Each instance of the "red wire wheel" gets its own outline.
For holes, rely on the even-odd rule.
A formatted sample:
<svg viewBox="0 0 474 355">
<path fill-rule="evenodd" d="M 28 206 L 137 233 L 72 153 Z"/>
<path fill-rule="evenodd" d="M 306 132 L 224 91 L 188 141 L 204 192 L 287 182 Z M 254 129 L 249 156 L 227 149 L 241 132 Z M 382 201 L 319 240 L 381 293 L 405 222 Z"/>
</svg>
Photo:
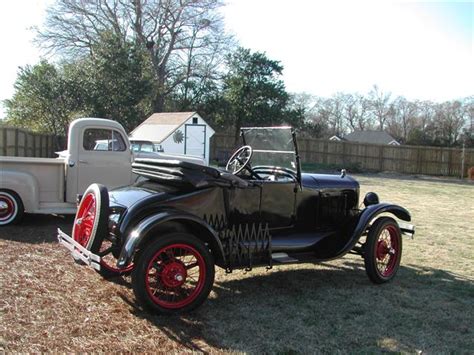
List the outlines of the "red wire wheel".
<svg viewBox="0 0 474 355">
<path fill-rule="evenodd" d="M 0 226 L 4 226 L 10 224 L 14 224 L 20 221 L 23 216 L 24 212 L 24 207 L 20 197 L 14 192 L 9 190 L 0 190 Z"/>
<path fill-rule="evenodd" d="M 118 248 L 116 245 L 106 238 L 105 238 L 100 246 L 99 252 L 95 253 L 101 257 L 101 263 L 100 261 L 101 269 L 99 272 L 103 277 L 108 278 L 119 276 L 128 273 L 133 270 L 134 264 L 132 263 L 125 268 L 120 269 L 115 266 L 118 260 L 114 255 L 113 250 Z"/>
<path fill-rule="evenodd" d="M 211 253 L 201 241 L 190 234 L 182 233 L 173 233 L 159 238 L 145 249 L 144 253 L 139 256 L 132 274 L 132 285 L 138 302 L 146 308 L 159 313 L 173 313 L 192 310 L 201 304 L 207 297 L 212 287 L 214 279 L 214 263 Z"/>
<path fill-rule="evenodd" d="M 383 283 L 391 280 L 398 271 L 400 263 L 402 251 L 402 242 L 400 228 L 394 219 L 387 217 L 381 217 L 374 222 L 370 229 L 366 239 L 364 258 L 367 275 L 375 283 Z"/>
<path fill-rule="evenodd" d="M 99 272 L 103 277 L 108 278 L 119 276 L 130 271 L 133 267 L 133 263 L 124 269 L 117 269 L 116 264 L 117 259 L 113 255 L 112 251 L 118 247 L 110 241 L 108 228 L 109 208 L 109 200 L 107 188 L 99 184 L 91 184 L 85 192 L 78 208 L 74 222 L 72 235 L 74 240 L 87 249 L 101 257 L 101 270 Z"/>
<path fill-rule="evenodd" d="M 97 198 L 94 189 L 89 188 L 84 195 L 79 206 L 74 222 L 72 236 L 73 234 L 73 239 L 85 248 L 90 250 L 93 241 L 97 231 L 98 220 L 97 209 Z"/>
</svg>

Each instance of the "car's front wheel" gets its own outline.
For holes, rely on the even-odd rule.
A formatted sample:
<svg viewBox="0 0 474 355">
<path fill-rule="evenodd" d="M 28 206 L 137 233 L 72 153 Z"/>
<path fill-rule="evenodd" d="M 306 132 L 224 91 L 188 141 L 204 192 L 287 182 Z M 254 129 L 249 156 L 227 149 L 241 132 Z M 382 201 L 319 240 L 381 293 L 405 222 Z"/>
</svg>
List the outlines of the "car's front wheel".
<svg viewBox="0 0 474 355">
<path fill-rule="evenodd" d="M 378 284 L 384 283 L 390 281 L 396 274 L 399 268 L 402 252 L 402 241 L 400 229 L 397 223 L 393 218 L 387 217 L 380 217 L 372 225 L 368 233 L 364 249 L 364 259 L 366 272 L 371 281 Z"/>
<path fill-rule="evenodd" d="M 214 262 L 213 257 L 206 245 L 194 236 L 186 233 L 170 233 L 149 244 L 137 258 L 132 275 L 132 283 L 135 296 L 139 304 L 145 308 L 157 313 L 167 314 L 191 311 L 200 305 L 205 301 L 211 290 L 214 280 Z"/>
</svg>

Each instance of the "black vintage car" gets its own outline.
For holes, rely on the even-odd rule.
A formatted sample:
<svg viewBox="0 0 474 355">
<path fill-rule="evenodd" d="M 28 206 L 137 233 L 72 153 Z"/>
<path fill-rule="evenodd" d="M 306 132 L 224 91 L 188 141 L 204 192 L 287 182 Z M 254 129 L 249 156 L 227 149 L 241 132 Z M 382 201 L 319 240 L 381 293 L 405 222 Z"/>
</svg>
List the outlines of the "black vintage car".
<svg viewBox="0 0 474 355">
<path fill-rule="evenodd" d="M 70 250 L 75 259 L 91 266 L 106 278 L 131 273 L 132 286 L 138 303 L 148 310 L 160 313 L 170 313 L 188 311 L 200 305 L 207 297 L 213 285 L 215 265 L 229 272 L 241 268 L 249 270 L 255 266 L 272 266 L 282 264 L 331 260 L 352 253 L 362 255 L 369 278 L 375 283 L 383 283 L 391 280 L 399 268 L 402 250 L 402 234 L 414 235 L 414 227 L 406 223 L 398 223 L 393 217 L 410 222 L 410 213 L 400 206 L 380 202 L 375 192 L 368 193 L 363 200 L 364 208 L 359 207 L 359 183 L 342 171 L 340 175 L 306 174 L 301 172 L 295 132 L 289 127 L 242 129 L 243 146 L 230 157 L 225 170 L 179 161 L 136 160 L 132 169 L 139 177 L 135 184 L 108 192 L 105 187 L 95 184 L 91 185 L 81 199 L 71 237 L 58 230 L 58 240 Z"/>
</svg>

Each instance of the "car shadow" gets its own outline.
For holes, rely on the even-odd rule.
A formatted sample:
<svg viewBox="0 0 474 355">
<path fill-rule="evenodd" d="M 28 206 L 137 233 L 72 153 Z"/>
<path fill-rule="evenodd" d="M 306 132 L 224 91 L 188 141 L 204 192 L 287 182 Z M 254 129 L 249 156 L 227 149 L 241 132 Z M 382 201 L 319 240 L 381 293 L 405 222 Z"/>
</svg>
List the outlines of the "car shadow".
<svg viewBox="0 0 474 355">
<path fill-rule="evenodd" d="M 195 351 L 207 352 L 203 344 L 232 351 L 256 353 L 295 353 L 349 351 L 378 352 L 382 351 L 411 352 L 419 351 L 448 352 L 472 349 L 472 304 L 474 297 L 474 285 L 473 280 L 441 270 L 415 266 L 402 266 L 394 281 L 383 285 L 373 285 L 366 276 L 362 264 L 354 258 L 337 264 L 325 263 L 315 269 L 309 264 L 288 270 L 264 272 L 252 277 L 251 273 L 234 278 L 218 277 L 210 297 L 200 308 L 189 314 L 170 316 L 152 315 L 143 311 L 125 295 L 120 295 L 131 307 L 133 313 L 158 327 L 171 338 L 186 348 Z M 471 312 L 466 308 L 471 304 Z"/>
<path fill-rule="evenodd" d="M 61 216 L 63 215 L 49 215 L 25 214 L 23 219 L 19 224 L 0 227 L 0 239 L 31 244 L 54 242 L 56 242 L 57 228 L 61 228 L 65 232 L 69 234 L 71 233 L 74 219 L 74 215 Z"/>
</svg>

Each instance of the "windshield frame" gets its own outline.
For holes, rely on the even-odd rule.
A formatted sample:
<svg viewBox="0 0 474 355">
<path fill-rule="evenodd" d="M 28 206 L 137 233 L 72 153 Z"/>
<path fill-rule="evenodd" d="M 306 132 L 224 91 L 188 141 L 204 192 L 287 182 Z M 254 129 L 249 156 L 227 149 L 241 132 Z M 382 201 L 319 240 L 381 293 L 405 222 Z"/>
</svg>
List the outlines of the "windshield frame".
<svg viewBox="0 0 474 355">
<path fill-rule="evenodd" d="M 299 155 L 296 135 L 296 131 L 293 127 L 289 126 L 277 126 L 275 127 L 241 127 L 240 132 L 242 138 L 243 146 L 247 145 L 245 137 L 245 132 L 252 130 L 272 130 L 289 129 L 292 137 L 293 147 L 293 152 L 295 157 L 296 171 L 296 177 L 299 184 L 301 185 L 301 164 Z M 279 152 L 278 150 L 273 152 Z M 283 151 L 286 152 L 288 151 Z"/>
</svg>

